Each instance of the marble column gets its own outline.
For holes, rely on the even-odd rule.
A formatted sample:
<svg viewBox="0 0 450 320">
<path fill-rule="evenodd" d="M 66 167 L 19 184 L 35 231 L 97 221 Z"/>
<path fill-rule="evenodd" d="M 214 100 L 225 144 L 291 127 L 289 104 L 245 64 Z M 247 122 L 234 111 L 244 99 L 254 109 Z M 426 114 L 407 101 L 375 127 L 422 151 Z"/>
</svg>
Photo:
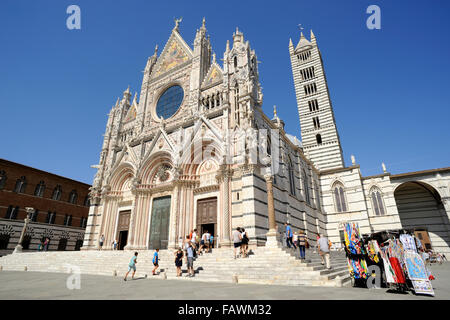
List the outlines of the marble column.
<svg viewBox="0 0 450 320">
<path fill-rule="evenodd" d="M 278 246 L 277 237 L 276 223 L 275 218 L 274 201 L 273 194 L 273 177 L 271 173 L 266 173 L 264 177 L 266 181 L 267 196 L 268 218 L 269 230 L 266 235 L 267 237 L 266 246 L 274 247 Z"/>
<path fill-rule="evenodd" d="M 178 245 L 177 236 L 177 221 L 179 213 L 178 208 L 178 198 L 179 186 L 177 181 L 174 181 L 173 197 L 169 221 L 170 225 L 169 231 L 169 235 L 168 248 L 171 249 L 176 249 Z"/>
<path fill-rule="evenodd" d="M 221 246 L 231 246 L 230 233 L 230 222 L 231 218 L 230 215 L 229 192 L 229 188 L 230 183 L 229 181 L 231 174 L 227 166 L 225 164 L 221 171 L 220 175 L 220 179 L 223 179 L 223 222 L 222 233 L 219 240 Z"/>
<path fill-rule="evenodd" d="M 125 245 L 124 250 L 133 250 L 134 248 L 135 233 L 136 231 L 135 224 L 136 214 L 137 210 L 136 205 L 139 204 L 140 193 L 138 193 L 134 188 L 131 193 L 135 196 L 132 201 L 131 212 L 130 217 L 129 228 L 129 232 L 126 247 Z"/>
</svg>

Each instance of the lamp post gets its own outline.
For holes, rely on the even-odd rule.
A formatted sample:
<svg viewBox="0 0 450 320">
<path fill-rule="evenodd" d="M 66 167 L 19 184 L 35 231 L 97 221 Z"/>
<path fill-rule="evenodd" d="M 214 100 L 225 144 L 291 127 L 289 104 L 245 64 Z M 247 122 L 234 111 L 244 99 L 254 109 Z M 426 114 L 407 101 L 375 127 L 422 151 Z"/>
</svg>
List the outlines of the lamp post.
<svg viewBox="0 0 450 320">
<path fill-rule="evenodd" d="M 13 253 L 21 253 L 23 248 L 22 245 L 23 239 L 25 235 L 26 229 L 30 220 L 31 214 L 35 212 L 35 209 L 31 207 L 26 207 L 25 209 L 27 213 L 27 215 L 25 219 L 24 220 L 24 224 L 19 241 L 16 247 L 15 248 Z"/>
</svg>

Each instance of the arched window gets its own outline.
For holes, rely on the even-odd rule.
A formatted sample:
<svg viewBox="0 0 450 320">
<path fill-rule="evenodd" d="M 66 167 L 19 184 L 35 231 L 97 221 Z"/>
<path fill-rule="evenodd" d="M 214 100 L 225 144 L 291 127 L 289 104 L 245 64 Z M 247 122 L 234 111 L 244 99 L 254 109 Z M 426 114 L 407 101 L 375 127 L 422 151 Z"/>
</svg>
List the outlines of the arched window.
<svg viewBox="0 0 450 320">
<path fill-rule="evenodd" d="M 320 144 L 318 145 L 322 144 L 322 139 L 320 134 L 317 134 L 316 137 L 317 144 Z"/>
<path fill-rule="evenodd" d="M 25 189 L 27 184 L 25 176 L 23 176 L 19 179 L 17 179 L 16 184 L 14 190 L 14 192 L 19 193 L 25 193 Z"/>
<path fill-rule="evenodd" d="M 61 199 L 62 189 L 60 185 L 57 185 L 54 189 L 52 196 L 53 201 L 54 200 L 58 200 L 59 201 Z"/>
<path fill-rule="evenodd" d="M 296 195 L 295 190 L 295 184 L 294 167 L 293 167 L 291 159 L 288 156 L 288 169 L 289 177 L 290 189 L 290 193 L 295 196 Z"/>
<path fill-rule="evenodd" d="M 37 183 L 34 194 L 36 196 L 43 197 L 44 192 L 45 188 L 45 186 L 44 181 L 40 181 L 38 185 Z"/>
<path fill-rule="evenodd" d="M 85 206 L 89 207 L 90 205 L 90 200 L 89 195 L 87 195 L 84 200 L 84 206 Z"/>
<path fill-rule="evenodd" d="M 14 207 L 15 206 L 10 205 L 7 210 L 6 212 L 5 219 L 10 219 L 14 220 L 17 219 L 18 211 L 19 213 L 19 208 L 18 206 Z"/>
<path fill-rule="evenodd" d="M 6 173 L 3 169 L 1 172 L 0 170 L 0 190 L 4 188 L 6 183 L 7 177 Z"/>
<path fill-rule="evenodd" d="M 31 217 L 31 221 L 33 222 L 37 222 L 37 218 L 39 213 L 39 210 L 38 209 L 34 209 L 36 210 L 32 213 Z"/>
<path fill-rule="evenodd" d="M 310 203 L 309 184 L 309 180 L 305 170 L 303 168 L 302 173 L 303 186 L 304 192 L 305 200 L 309 205 Z"/>
<path fill-rule="evenodd" d="M 374 214 L 378 216 L 383 215 L 385 215 L 385 210 L 381 192 L 378 188 L 374 187 L 371 191 L 371 196 Z"/>
<path fill-rule="evenodd" d="M 341 183 L 336 183 L 333 188 L 333 191 L 336 209 L 337 212 L 345 212 L 348 210 L 345 198 L 345 194 L 344 187 Z"/>
<path fill-rule="evenodd" d="M 69 196 L 69 202 L 73 204 L 76 204 L 77 200 L 77 194 L 76 190 L 72 190 Z"/>
</svg>

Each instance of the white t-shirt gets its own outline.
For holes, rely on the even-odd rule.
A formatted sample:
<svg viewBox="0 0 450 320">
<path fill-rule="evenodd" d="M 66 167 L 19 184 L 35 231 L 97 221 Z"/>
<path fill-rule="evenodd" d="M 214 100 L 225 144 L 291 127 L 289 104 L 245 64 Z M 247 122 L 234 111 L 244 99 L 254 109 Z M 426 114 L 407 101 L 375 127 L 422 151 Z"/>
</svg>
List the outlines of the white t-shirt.
<svg viewBox="0 0 450 320">
<path fill-rule="evenodd" d="M 293 235 L 293 240 L 294 242 L 298 240 L 298 235 L 296 234 Z"/>
<path fill-rule="evenodd" d="M 195 244 L 196 240 L 196 236 L 197 236 L 195 232 L 194 233 L 193 231 L 192 236 L 191 242 L 194 242 Z"/>
</svg>

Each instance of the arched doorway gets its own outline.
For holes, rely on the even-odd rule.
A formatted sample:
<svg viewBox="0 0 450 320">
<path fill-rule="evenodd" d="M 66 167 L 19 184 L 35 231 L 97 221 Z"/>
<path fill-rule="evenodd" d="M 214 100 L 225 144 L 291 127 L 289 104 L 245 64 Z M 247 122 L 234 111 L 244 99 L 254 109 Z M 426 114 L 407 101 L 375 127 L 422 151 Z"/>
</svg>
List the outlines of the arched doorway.
<svg viewBox="0 0 450 320">
<path fill-rule="evenodd" d="M 415 233 L 425 247 L 437 252 L 450 252 L 450 248 L 449 221 L 439 194 L 433 187 L 425 183 L 413 181 L 403 183 L 396 188 L 394 195 L 402 226 L 402 228 L 415 230 Z"/>
</svg>

